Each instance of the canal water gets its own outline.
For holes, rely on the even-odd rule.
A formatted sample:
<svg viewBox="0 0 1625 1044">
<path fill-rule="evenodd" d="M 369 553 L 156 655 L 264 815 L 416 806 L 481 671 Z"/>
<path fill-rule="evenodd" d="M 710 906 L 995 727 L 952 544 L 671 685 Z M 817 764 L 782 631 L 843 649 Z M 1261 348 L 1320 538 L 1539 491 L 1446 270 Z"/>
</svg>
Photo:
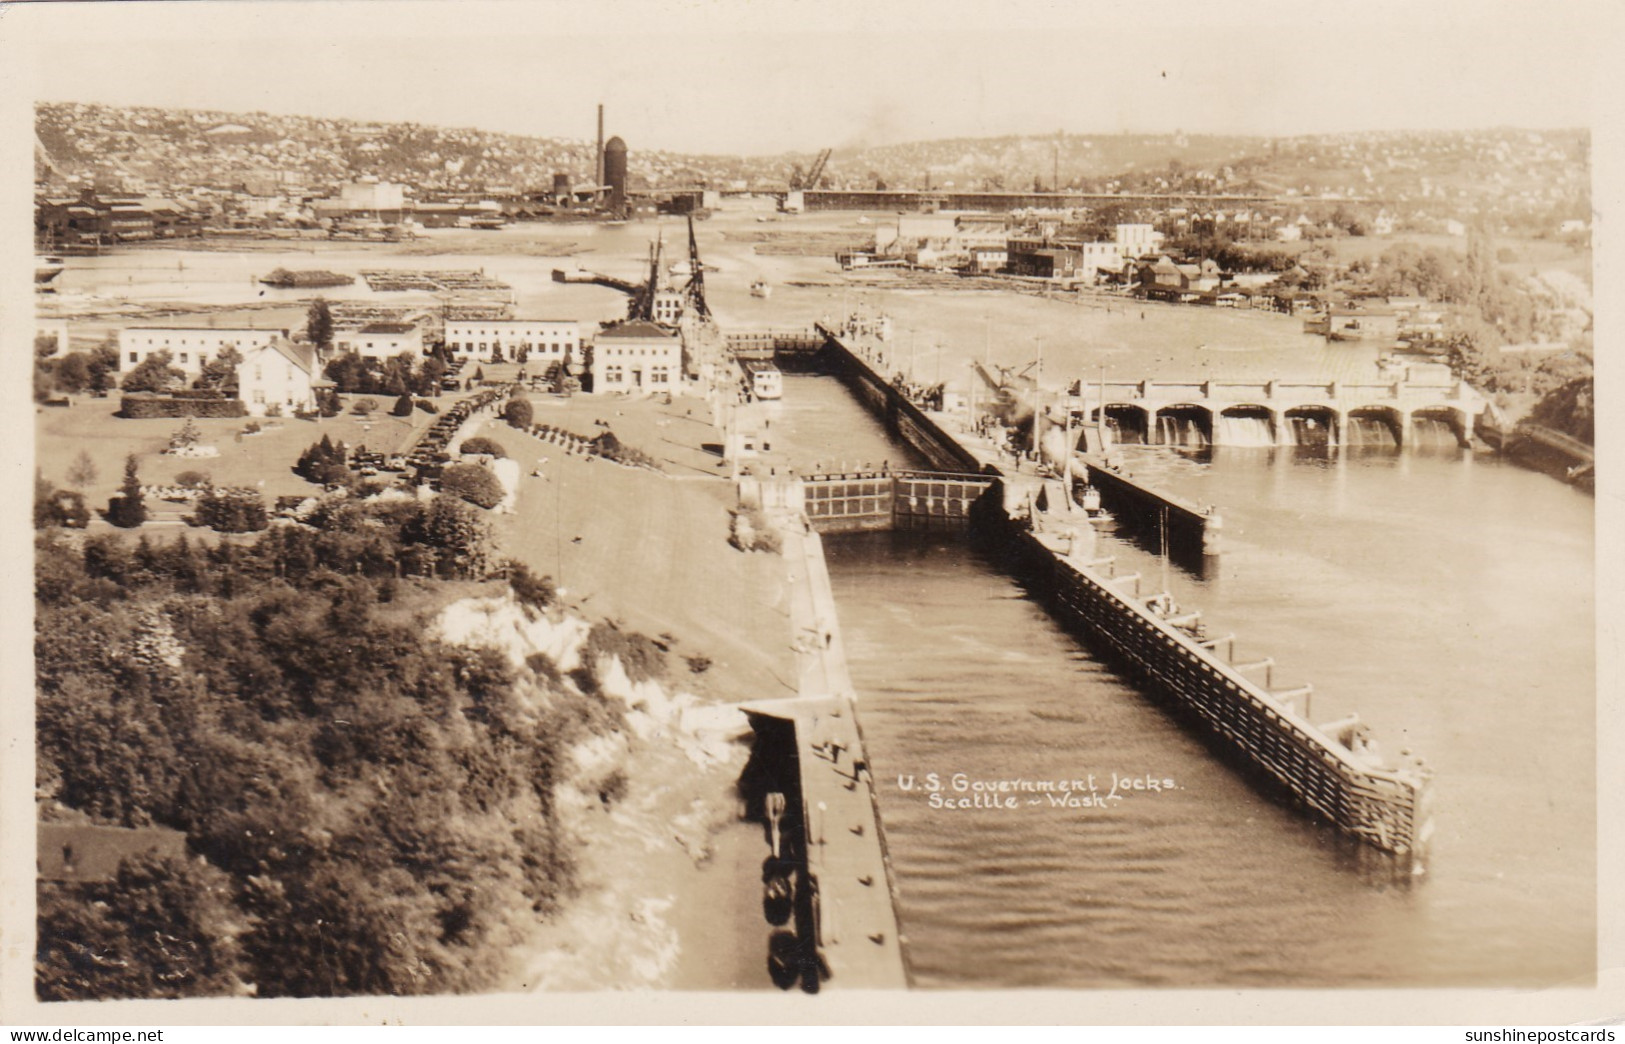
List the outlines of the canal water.
<svg viewBox="0 0 1625 1044">
<path fill-rule="evenodd" d="M 1321 722 L 1357 711 L 1387 748 L 1411 748 L 1436 770 L 1437 835 L 1424 874 L 1412 877 L 1262 794 L 1160 708 L 1107 670 L 996 564 L 953 534 L 870 534 L 826 538 L 830 568 L 901 898 L 901 918 L 917 983 L 929 987 L 1262 987 L 1547 985 L 1590 981 L 1595 957 L 1594 677 L 1591 501 L 1548 478 L 1446 445 L 1402 451 L 1380 446 L 1337 449 L 1124 448 L 1127 469 L 1224 511 L 1226 553 L 1206 578 L 1164 568 L 1155 552 L 1107 534 L 1102 543 L 1122 572 L 1141 572 L 1147 594 L 1166 585 L 1183 605 L 1204 609 L 1211 634 L 1237 633 L 1237 660 L 1275 659 L 1274 686 L 1315 685 L 1311 716 Z M 932 807 L 932 773 L 944 798 L 976 798 L 975 784 L 1010 779 L 1095 781 L 1099 806 Z M 823 441 L 863 431 L 861 453 L 875 453 L 862 411 L 833 383 L 816 393 Z"/>
</svg>

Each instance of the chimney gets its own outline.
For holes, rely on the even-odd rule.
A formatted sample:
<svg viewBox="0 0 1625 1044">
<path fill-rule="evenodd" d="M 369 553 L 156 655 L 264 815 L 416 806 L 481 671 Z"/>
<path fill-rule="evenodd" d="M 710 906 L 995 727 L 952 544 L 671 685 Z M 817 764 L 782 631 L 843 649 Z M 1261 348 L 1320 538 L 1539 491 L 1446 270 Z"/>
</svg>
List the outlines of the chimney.
<svg viewBox="0 0 1625 1044">
<path fill-rule="evenodd" d="M 604 181 L 605 172 L 604 165 L 604 107 L 601 102 L 597 108 L 597 147 L 595 155 L 595 186 L 601 186 Z"/>
</svg>

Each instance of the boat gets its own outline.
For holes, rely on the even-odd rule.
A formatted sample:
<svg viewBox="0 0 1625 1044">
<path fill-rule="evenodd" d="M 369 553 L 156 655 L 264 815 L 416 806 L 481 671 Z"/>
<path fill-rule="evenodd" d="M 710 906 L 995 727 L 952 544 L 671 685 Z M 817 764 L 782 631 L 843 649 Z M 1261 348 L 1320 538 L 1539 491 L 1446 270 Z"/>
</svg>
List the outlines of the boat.
<svg viewBox="0 0 1625 1044">
<path fill-rule="evenodd" d="M 765 280 L 757 279 L 751 284 L 750 293 L 754 297 L 766 299 L 771 295 L 771 286 Z"/>
<path fill-rule="evenodd" d="M 38 256 L 36 260 L 36 268 L 35 277 L 36 285 L 42 285 L 50 283 L 65 270 L 65 263 L 61 257 L 53 256 Z"/>
</svg>

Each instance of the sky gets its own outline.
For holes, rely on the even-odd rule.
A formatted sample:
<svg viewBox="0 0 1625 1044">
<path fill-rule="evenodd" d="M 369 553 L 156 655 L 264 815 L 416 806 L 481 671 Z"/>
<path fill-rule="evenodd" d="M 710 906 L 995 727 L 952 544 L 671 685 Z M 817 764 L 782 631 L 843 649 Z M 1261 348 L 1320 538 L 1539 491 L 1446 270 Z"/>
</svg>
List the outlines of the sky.
<svg viewBox="0 0 1625 1044">
<path fill-rule="evenodd" d="M 558 137 L 592 138 L 597 102 L 606 104 L 608 130 L 637 148 L 756 154 L 943 138 L 1018 134 L 1146 132 L 1275 134 L 1494 126 L 1569 127 L 1590 125 L 1594 62 L 1610 5 L 1582 0 L 1511 4 L 1371 0 L 1334 5 L 1311 2 L 1090 2 L 918 0 L 616 0 L 441 2 L 434 0 L 234 1 L 0 5 L 0 33 L 26 31 L 35 98 L 408 121 Z"/>
</svg>

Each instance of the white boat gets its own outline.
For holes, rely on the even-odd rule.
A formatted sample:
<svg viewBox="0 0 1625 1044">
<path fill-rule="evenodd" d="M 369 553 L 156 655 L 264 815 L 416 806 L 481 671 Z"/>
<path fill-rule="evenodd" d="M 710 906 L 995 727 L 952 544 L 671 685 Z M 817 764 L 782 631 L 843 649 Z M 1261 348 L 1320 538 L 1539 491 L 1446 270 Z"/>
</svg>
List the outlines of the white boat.
<svg viewBox="0 0 1625 1044">
<path fill-rule="evenodd" d="M 771 286 L 764 280 L 759 279 L 751 283 L 750 292 L 753 297 L 762 298 L 768 298 L 771 293 Z"/>
</svg>

